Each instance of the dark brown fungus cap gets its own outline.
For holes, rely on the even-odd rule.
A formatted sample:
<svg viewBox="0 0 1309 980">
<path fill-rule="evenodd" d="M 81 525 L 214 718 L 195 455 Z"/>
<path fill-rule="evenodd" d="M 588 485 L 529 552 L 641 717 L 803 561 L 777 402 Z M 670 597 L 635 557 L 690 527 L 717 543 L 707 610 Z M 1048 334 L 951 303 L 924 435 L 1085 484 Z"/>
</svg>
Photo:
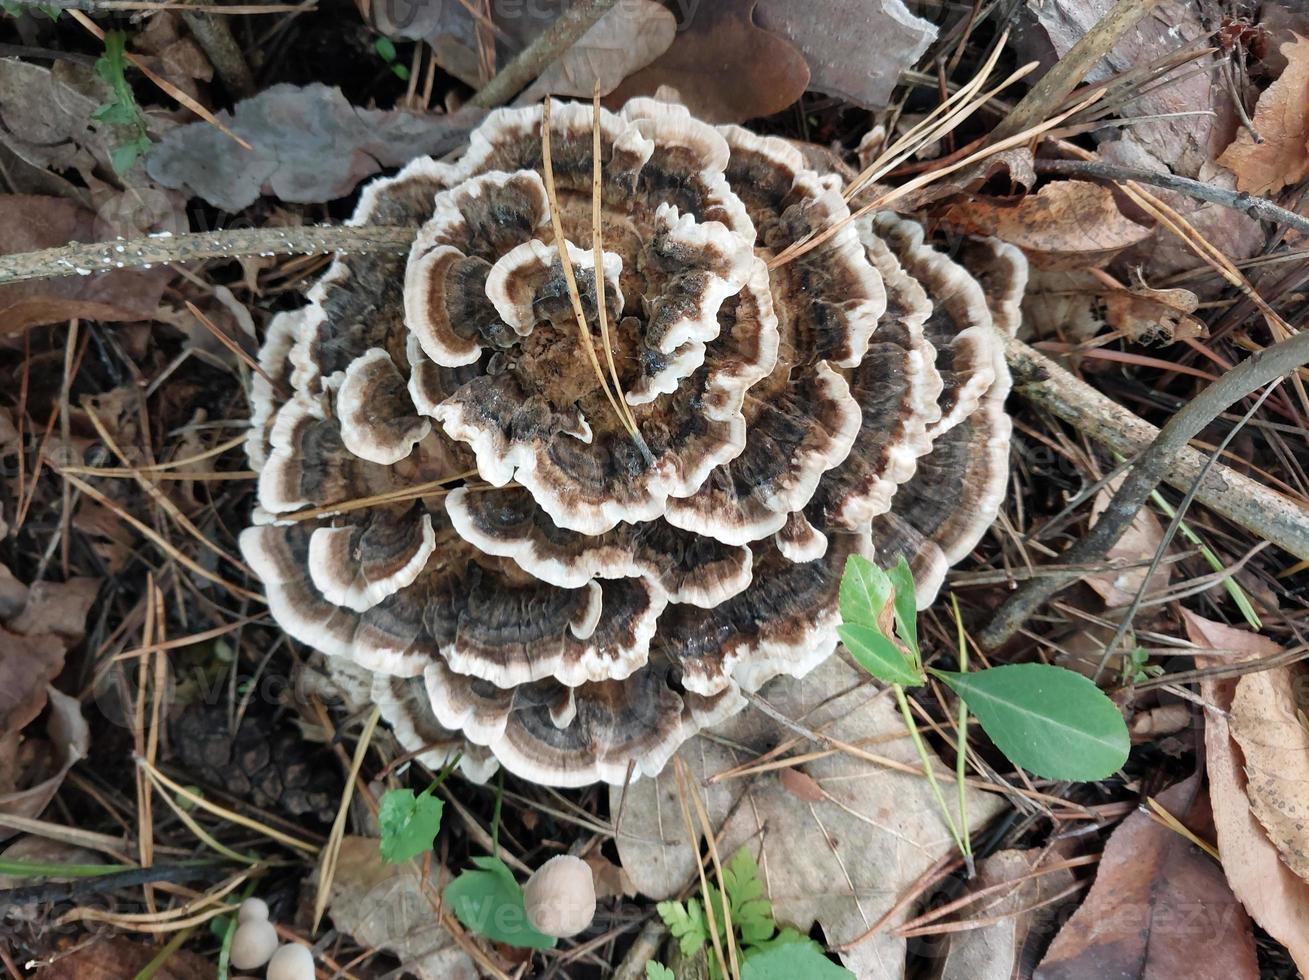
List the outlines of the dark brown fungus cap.
<svg viewBox="0 0 1309 980">
<path fill-rule="evenodd" d="M 924 606 L 994 518 L 1004 492 L 1009 431 L 1002 335 L 1015 329 L 1026 268 L 1019 253 L 993 242 L 968 242 L 955 262 L 926 245 L 919 227 L 888 214 L 851 221 L 839 175 L 815 173 L 795 146 L 736 127 L 709 127 L 678 106 L 639 98 L 616 114 L 567 103 L 553 107 L 550 144 L 562 242 L 557 241 L 545 179 L 541 107 L 493 111 L 454 164 L 422 160 L 365 189 L 353 223 L 416 226 L 409 254 L 340 255 L 300 309 L 273 319 L 253 386 L 248 455 L 260 474 L 253 526 L 242 535 L 243 552 L 265 584 L 272 614 L 291 636 L 373 674 L 371 696 L 403 745 L 439 766 L 467 744 L 460 766 L 482 780 L 499 764 L 538 782 L 569 786 L 656 773 L 689 736 L 742 708 L 742 694 L 779 675 L 801 676 L 835 650 L 839 577 L 851 553 L 914 564 Z M 592 125 L 599 126 L 602 166 L 600 263 L 592 240 Z M 789 246 L 837 228 L 791 260 L 770 265 Z M 587 335 L 579 327 L 560 250 L 573 272 Z"/>
</svg>

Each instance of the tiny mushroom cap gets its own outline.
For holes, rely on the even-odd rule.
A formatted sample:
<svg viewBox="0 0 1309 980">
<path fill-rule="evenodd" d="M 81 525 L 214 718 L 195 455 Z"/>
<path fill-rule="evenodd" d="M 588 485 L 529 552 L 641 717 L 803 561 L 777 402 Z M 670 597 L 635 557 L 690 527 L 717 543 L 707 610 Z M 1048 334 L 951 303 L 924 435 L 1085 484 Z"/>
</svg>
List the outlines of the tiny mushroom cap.
<svg viewBox="0 0 1309 980">
<path fill-rule="evenodd" d="M 315 976 L 312 954 L 308 947 L 298 944 L 286 944 L 277 949 L 268 965 L 266 976 L 267 980 L 314 980 Z"/>
<path fill-rule="evenodd" d="M 233 937 L 230 953 L 231 962 L 237 969 L 244 970 L 256 969 L 268 962 L 278 948 L 279 940 L 275 927 L 265 919 L 250 918 L 240 922 Z"/>
<path fill-rule="evenodd" d="M 527 916 L 532 926 L 543 934 L 559 938 L 571 937 L 585 930 L 592 922 L 596 909 L 596 894 L 592 870 L 586 862 L 572 855 L 559 855 L 549 860 L 535 871 L 524 887 L 524 903 Z"/>
<path fill-rule="evenodd" d="M 269 916 L 269 910 L 265 901 L 255 896 L 244 900 L 239 907 L 238 916 L 238 922 L 243 923 L 250 920 L 267 920 Z"/>
</svg>

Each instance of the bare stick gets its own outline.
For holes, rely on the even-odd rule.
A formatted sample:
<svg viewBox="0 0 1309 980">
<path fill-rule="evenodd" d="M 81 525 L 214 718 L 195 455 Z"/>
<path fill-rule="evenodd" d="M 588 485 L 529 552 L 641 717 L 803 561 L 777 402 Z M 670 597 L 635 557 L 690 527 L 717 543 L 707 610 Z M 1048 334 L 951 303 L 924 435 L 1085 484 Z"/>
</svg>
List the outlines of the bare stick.
<svg viewBox="0 0 1309 980">
<path fill-rule="evenodd" d="M 1180 409 L 1139 455 L 1132 468 L 1096 524 L 1061 556 L 1061 561 L 1074 564 L 1097 561 L 1117 542 L 1152 492 L 1163 479 L 1190 489 L 1190 483 L 1205 481 L 1203 457 L 1188 448 L 1189 441 L 1230 406 L 1264 385 L 1309 362 L 1309 333 L 1294 335 L 1244 360 Z M 1066 583 L 1045 577 L 1028 579 L 1009 597 L 977 639 L 984 648 L 994 649 L 1006 642 L 1037 609 Z M 1288 531 L 1290 540 L 1309 552 L 1309 511 L 1295 506 Z M 1181 476 L 1187 452 L 1200 461 L 1202 469 L 1187 476 Z M 1026 395 L 1029 389 L 1020 373 L 1019 390 Z M 1217 474 L 1222 482 L 1236 474 Z M 1272 492 L 1261 488 L 1265 497 Z"/>
<path fill-rule="evenodd" d="M 308 226 L 292 228 L 241 229 L 182 235 L 162 235 L 125 241 L 70 245 L 33 252 L 0 255 L 0 284 L 27 280 L 66 277 L 130 268 L 147 268 L 153 265 L 218 258 L 227 259 L 258 255 L 388 251 L 407 254 L 417 228 L 397 226 Z"/>
<path fill-rule="evenodd" d="M 504 104 L 541 74 L 543 70 L 563 53 L 605 13 L 615 5 L 616 0 L 574 0 L 573 4 L 541 34 L 536 38 L 469 100 L 470 105 L 483 108 L 491 108 Z"/>
<path fill-rule="evenodd" d="M 1042 159 L 1036 162 L 1036 171 L 1075 177 L 1090 177 L 1116 182 L 1134 181 L 1157 186 L 1238 211 L 1254 219 L 1280 223 L 1304 232 L 1309 232 L 1309 218 L 1283 208 L 1264 198 L 1229 190 L 1168 173 L 1157 173 L 1141 169 L 1084 161 Z"/>
</svg>

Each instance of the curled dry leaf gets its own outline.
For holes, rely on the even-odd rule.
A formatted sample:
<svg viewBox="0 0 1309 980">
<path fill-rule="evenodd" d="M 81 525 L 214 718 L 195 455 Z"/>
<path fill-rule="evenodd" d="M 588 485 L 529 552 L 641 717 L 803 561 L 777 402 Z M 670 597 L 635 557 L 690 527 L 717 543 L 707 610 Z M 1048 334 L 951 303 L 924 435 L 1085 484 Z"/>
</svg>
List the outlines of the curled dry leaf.
<svg viewBox="0 0 1309 980">
<path fill-rule="evenodd" d="M 1102 265 L 1126 248 L 1140 242 L 1152 234 L 1152 229 L 1129 219 L 1118 210 L 1112 192 L 1102 186 L 1085 181 L 1063 180 L 1047 184 L 1034 195 L 1027 195 L 1012 203 L 996 199 L 978 198 L 949 206 L 941 216 L 942 223 L 961 233 L 995 236 L 1020 248 L 1037 269 L 1081 269 Z"/>
<path fill-rule="evenodd" d="M 1088 340 L 1107 329 L 1117 331 L 1133 342 L 1166 344 L 1203 335 L 1206 329 L 1202 321 L 1192 315 L 1200 303 L 1196 294 L 1185 288 L 1154 289 L 1142 284 L 1124 290 L 1109 286 L 1084 270 L 1054 271 L 1034 270 L 1023 300 L 1024 324 L 1041 337 L 1054 333 L 1078 341 Z"/>
<path fill-rule="evenodd" d="M 471 109 L 447 116 L 357 108 L 349 104 L 339 89 L 316 83 L 303 87 L 279 83 L 236 105 L 234 113 L 220 112 L 217 117 L 255 147 L 248 151 L 206 121 L 172 128 L 146 158 L 149 175 L 165 187 L 184 189 L 218 207 L 239 212 L 266 192 L 288 202 L 317 203 L 348 195 L 359 181 L 386 167 L 401 165 L 423 155 L 442 155 L 462 142 L 481 114 Z"/>
<path fill-rule="evenodd" d="M 1134 516 L 1131 524 L 1105 556 L 1108 561 L 1121 563 L 1129 567 L 1086 575 L 1085 581 L 1111 608 L 1130 604 L 1145 583 L 1147 595 L 1153 595 L 1167 588 L 1170 580 L 1171 566 L 1161 563 L 1148 583 L 1149 564 L 1163 542 L 1163 528 L 1157 516 L 1148 508 L 1141 508 Z M 1108 506 L 1114 494 L 1123 482 L 1118 477 L 1097 493 L 1092 506 L 1091 519 L 1093 524 Z"/>
<path fill-rule="evenodd" d="M 1208 980 L 1258 980 L 1259 973 L 1250 921 L 1232 893 L 1220 869 L 1198 846 L 1139 810 L 1129 815 L 1110 837 L 1088 896 L 1055 938 L 1034 974 L 1034 980 L 1083 980 L 1090 977 L 1111 977 L 1136 980 L 1175 980 L 1180 977 Z M 1158 803 L 1202 839 L 1212 834 L 1212 817 L 1197 774 L 1157 795 Z"/>
<path fill-rule="evenodd" d="M 620 106 L 635 95 L 654 95 L 661 85 L 676 89 L 693 114 L 710 123 L 735 123 L 780 111 L 795 102 L 808 86 L 810 72 L 804 58 L 789 41 L 756 25 L 751 16 L 757 0 L 722 0 L 697 6 L 668 50 L 646 67 L 627 78 L 606 100 L 606 105 Z"/>
<path fill-rule="evenodd" d="M 0 336 L 21 332 L 31 326 L 65 321 L 74 318 L 120 321 L 146 320 L 153 314 L 163 290 L 173 274 L 167 267 L 148 270 L 126 270 L 0 285 Z M 35 195 L 0 196 L 0 254 L 24 252 L 64 245 L 71 241 L 106 240 L 95 213 L 69 200 Z"/>
<path fill-rule="evenodd" d="M 1303 879 L 1309 881 L 1309 730 L 1297 696 L 1303 691 L 1303 676 L 1284 666 L 1247 673 L 1238 680 L 1229 720 L 1230 729 L 1245 758 L 1246 790 L 1251 809 L 1280 853 L 1284 862 Z"/>
<path fill-rule="evenodd" d="M 744 843 L 762 840 L 759 869 L 778 922 L 807 932 L 817 919 L 831 945 L 854 940 L 894 906 L 904 889 L 953 846 L 926 780 L 837 753 L 807 763 L 796 770 L 813 780 L 826 798 L 814 802 L 789 791 L 773 772 L 714 780 L 715 775 L 749 762 L 790 736 L 759 711 L 748 710 L 713 730 L 714 738 L 696 737 L 677 753 L 690 769 L 715 830 L 720 854 L 730 855 Z M 832 657 L 802 679 L 781 678 L 764 687 L 762 696 L 780 712 L 828 735 L 864 746 L 897 762 L 920 765 L 893 701 L 841 658 Z M 670 764 L 658 778 L 635 782 L 627 789 L 619 854 L 637 889 L 659 900 L 676 894 L 693 878 L 698 847 L 687 842 L 674 767 Z M 846 966 L 861 978 L 902 978 L 906 943 L 885 929 L 841 955 Z M 970 792 L 967 811 L 974 827 L 985 823 L 998 809 L 992 797 Z M 611 788 L 611 806 L 616 813 L 624 788 Z M 898 913 L 891 925 L 903 920 L 906 913 Z"/>
<path fill-rule="evenodd" d="M 936 26 L 912 13 L 902 0 L 828 0 L 821 4 L 799 4 L 791 0 L 760 0 L 754 11 L 758 24 L 794 43 L 808 63 L 811 73 L 810 87 L 868 108 L 879 108 L 888 105 L 894 88 L 903 72 L 913 66 L 938 34 Z M 869 51 L 876 51 L 876 57 L 869 57 Z"/>
<path fill-rule="evenodd" d="M 75 763 L 86 756 L 89 750 L 89 729 L 83 717 L 78 700 L 63 694 L 51 686 L 47 686 L 49 711 L 45 734 L 49 744 L 48 751 L 32 752 L 30 760 L 25 760 L 26 753 L 12 753 L 5 748 L 5 740 L 0 737 L 0 754 L 9 762 L 15 754 L 20 766 L 14 785 L 0 785 L 0 814 L 34 818 L 40 815 L 59 788 L 68 772 Z M 0 841 L 12 836 L 12 832 L 0 827 Z M 0 767 L 0 776 L 8 775 Z M 23 761 L 30 761 L 30 765 L 22 766 Z M 32 746 L 34 741 L 29 739 L 27 745 Z"/>
<path fill-rule="evenodd" d="M 1205 745 L 1210 797 L 1222 866 L 1234 893 L 1254 920 L 1287 949 L 1302 972 L 1309 971 L 1309 885 L 1286 865 L 1253 813 L 1248 799 L 1243 753 L 1230 734 L 1229 719 L 1237 685 L 1236 679 L 1207 676 L 1201 678 L 1201 692 L 1205 707 Z M 1205 619 L 1183 609 L 1182 614 L 1188 638 L 1201 649 L 1215 651 L 1213 656 L 1196 656 L 1197 668 L 1212 668 L 1271 657 L 1283 651 L 1272 639 Z"/>
<path fill-rule="evenodd" d="M 348 835 L 342 841 L 328 901 L 328 910 L 337 929 L 353 937 L 358 944 L 391 953 L 400 959 L 406 971 L 423 980 L 477 980 L 479 973 L 472 959 L 461 949 L 438 916 L 441 889 L 450 877 L 442 865 L 434 860 L 427 887 L 423 887 L 417 862 L 390 864 L 382 860 L 378 840 Z"/>
<path fill-rule="evenodd" d="M 538 77 L 518 98 L 518 104 L 537 102 L 545 95 L 591 98 L 597 81 L 602 95 L 608 94 L 630 74 L 644 67 L 667 50 L 676 36 L 677 22 L 672 12 L 654 0 L 627 0 L 614 6 Z"/>
<path fill-rule="evenodd" d="M 1287 63 L 1281 75 L 1260 96 L 1253 118 L 1254 127 L 1263 141 L 1256 143 L 1247 128 L 1238 129 L 1236 138 L 1216 161 L 1236 173 L 1237 189 L 1258 195 L 1270 195 L 1309 176 L 1309 40 L 1296 34 L 1293 41 L 1280 46 Z"/>
<path fill-rule="evenodd" d="M 19 731 L 36 718 L 46 704 L 46 685 L 58 675 L 64 664 L 65 644 L 53 635 L 23 636 L 0 628 L 0 735 L 0 739 Z"/>
<path fill-rule="evenodd" d="M 1027 975 L 1030 950 L 1043 948 L 1063 920 L 1060 913 L 1071 896 L 1058 903 L 1053 898 L 1074 883 L 1073 873 L 1066 869 L 1040 872 L 1063 858 L 1054 850 L 1001 850 L 978 863 L 978 876 L 970 883 L 969 891 L 977 891 L 1010 882 L 1010 887 L 983 899 L 980 904 L 969 906 L 962 914 L 971 919 L 986 918 L 988 924 L 949 935 L 940 980 L 1006 980 Z"/>
</svg>

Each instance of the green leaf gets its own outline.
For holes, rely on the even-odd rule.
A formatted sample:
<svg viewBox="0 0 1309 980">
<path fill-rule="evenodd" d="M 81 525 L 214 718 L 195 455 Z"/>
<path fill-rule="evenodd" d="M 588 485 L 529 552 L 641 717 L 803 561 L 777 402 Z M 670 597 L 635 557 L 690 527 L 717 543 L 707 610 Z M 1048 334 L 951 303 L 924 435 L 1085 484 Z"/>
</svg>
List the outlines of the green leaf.
<svg viewBox="0 0 1309 980">
<path fill-rule="evenodd" d="M 880 630 L 879 617 L 891 598 L 892 584 L 886 573 L 868 559 L 856 554 L 848 555 L 839 588 L 839 606 L 843 623 Z"/>
<path fill-rule="evenodd" d="M 380 36 L 375 39 L 374 44 L 375 50 L 382 59 L 387 62 L 393 62 L 396 58 L 397 52 L 394 44 L 389 37 Z"/>
<path fill-rule="evenodd" d="M 1089 781 L 1109 776 L 1125 763 L 1130 745 L 1128 731 L 1119 709 L 1088 678 L 1067 669 L 1043 664 L 1017 664 L 964 673 L 933 670 L 932 674 L 954 690 L 975 714 L 986 733 L 1010 761 L 1044 778 Z"/>
<path fill-rule="evenodd" d="M 397 63 L 392 63 L 390 67 L 393 74 L 402 81 L 408 81 L 410 77 L 410 72 L 407 66 Z"/>
<path fill-rule="evenodd" d="M 751 946 L 768 940 L 776 930 L 771 904 L 764 895 L 763 885 L 758 876 L 758 868 L 754 857 L 746 847 L 741 847 L 724 868 L 724 880 L 729 901 L 733 924 L 739 934 L 742 945 Z"/>
<path fill-rule="evenodd" d="M 894 609 L 897 628 L 900 637 L 917 658 L 921 656 L 917 635 L 917 604 L 916 591 L 911 570 L 905 558 L 901 554 L 896 565 L 886 573 L 895 590 L 894 599 Z"/>
<path fill-rule="evenodd" d="M 830 980 L 854 980 L 854 974 L 829 960 L 816 945 L 786 944 L 750 955 L 746 958 L 741 971 L 741 980 Z"/>
<path fill-rule="evenodd" d="M 657 904 L 656 909 L 673 936 L 678 942 L 679 948 L 683 956 L 694 956 L 708 941 L 708 924 L 698 899 L 690 898 L 686 905 L 676 901 L 665 901 Z"/>
<path fill-rule="evenodd" d="M 432 847 L 433 840 L 439 831 L 443 812 L 443 801 L 425 792 L 417 797 L 412 789 L 386 791 L 381 801 L 378 817 L 381 834 L 380 852 L 384 860 L 390 863 L 401 863 L 422 854 Z"/>
<path fill-rule="evenodd" d="M 821 955 L 824 951 L 819 944 L 806 935 L 802 934 L 792 927 L 785 927 L 775 936 L 761 943 L 755 944 L 753 950 L 760 951 L 775 948 L 779 946 L 797 944 L 811 946 L 813 950 Z"/>
<path fill-rule="evenodd" d="M 912 663 L 893 641 L 874 628 L 861 625 L 846 624 L 838 627 L 838 633 L 843 643 L 858 663 L 871 674 L 883 682 L 911 686 L 921 685 L 924 681 L 923 676 L 916 672 Z"/>
<path fill-rule="evenodd" d="M 648 960 L 645 965 L 645 975 L 648 980 L 676 980 L 675 975 L 671 969 L 653 960 Z"/>
<path fill-rule="evenodd" d="M 442 897 L 463 925 L 474 933 L 495 941 L 518 947 L 542 949 L 555 947 L 557 940 L 539 933 L 528 921 L 523 902 L 523 891 L 504 862 L 494 857 L 482 856 L 471 859 L 479 870 L 464 871 L 446 886 Z"/>
</svg>

